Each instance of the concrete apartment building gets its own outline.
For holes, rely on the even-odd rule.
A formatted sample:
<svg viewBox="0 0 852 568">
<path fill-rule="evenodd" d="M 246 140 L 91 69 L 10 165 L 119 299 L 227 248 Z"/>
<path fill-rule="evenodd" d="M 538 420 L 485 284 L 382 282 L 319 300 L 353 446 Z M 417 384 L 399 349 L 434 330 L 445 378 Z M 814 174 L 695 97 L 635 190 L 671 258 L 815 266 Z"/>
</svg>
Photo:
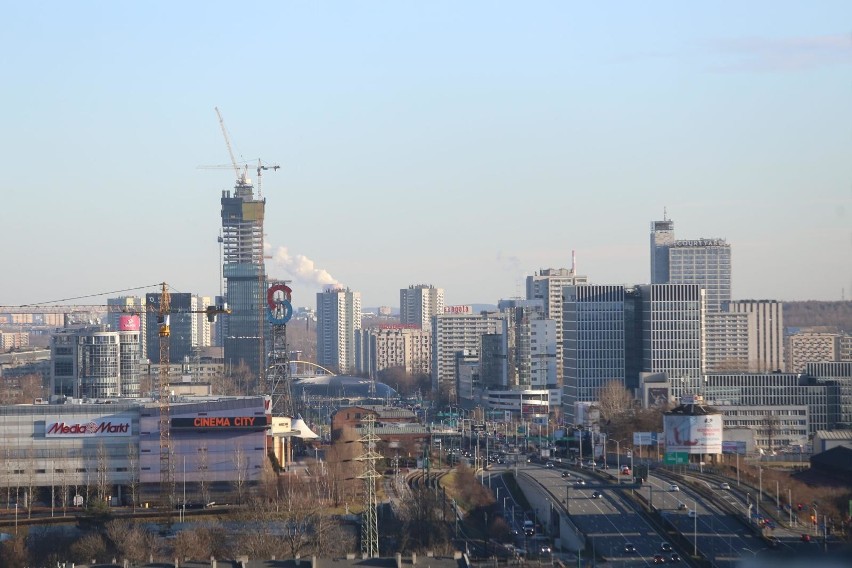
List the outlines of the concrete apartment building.
<svg viewBox="0 0 852 568">
<path fill-rule="evenodd" d="M 403 368 L 408 374 L 431 374 L 431 355 L 432 335 L 429 329 L 421 329 L 419 324 L 382 324 L 372 327 L 355 331 L 356 372 L 367 373 L 374 378 L 379 371 L 389 368 Z"/>
<path fill-rule="evenodd" d="M 556 329 L 556 347 L 557 383 L 560 388 L 563 384 L 564 372 L 563 368 L 564 354 L 563 356 L 562 294 L 563 288 L 570 285 L 574 286 L 588 284 L 588 277 L 576 274 L 576 261 L 573 261 L 571 270 L 563 268 L 557 269 L 549 268 L 540 270 L 533 275 L 526 278 L 526 300 L 539 300 L 543 302 L 544 314 L 545 319 L 554 320 Z"/>
<path fill-rule="evenodd" d="M 343 374 L 353 372 L 356 367 L 356 331 L 361 330 L 361 298 L 360 293 L 341 288 L 336 288 L 317 293 L 317 332 L 317 360 L 318 364 Z"/>
<path fill-rule="evenodd" d="M 470 306 L 445 306 L 445 313 L 436 315 L 432 323 L 432 390 L 438 392 L 443 389 L 450 394 L 450 400 L 454 402 L 457 391 L 457 357 L 464 352 L 482 353 L 482 335 L 499 333 L 503 328 L 501 315 L 495 312 L 475 314 Z"/>
<path fill-rule="evenodd" d="M 849 343 L 849 336 L 837 333 L 828 333 L 804 331 L 787 336 L 788 350 L 788 368 L 790 372 L 804 372 L 809 363 L 848 361 L 852 360 L 852 354 L 844 353 L 843 347 Z"/>
<path fill-rule="evenodd" d="M 423 284 L 419 285 L 412 285 L 405 289 L 400 289 L 400 324 L 417 324 L 421 329 L 430 330 L 432 319 L 435 315 L 443 313 L 444 305 L 444 290 L 430 285 Z"/>
<path fill-rule="evenodd" d="M 498 304 L 498 310 L 502 317 L 502 328 L 498 333 L 483 335 L 482 342 L 480 377 L 481 388 L 491 390 L 520 389 L 540 389 L 555 388 L 558 382 L 556 359 L 556 326 L 554 321 L 544 317 L 542 300 L 501 300 Z"/>
</svg>

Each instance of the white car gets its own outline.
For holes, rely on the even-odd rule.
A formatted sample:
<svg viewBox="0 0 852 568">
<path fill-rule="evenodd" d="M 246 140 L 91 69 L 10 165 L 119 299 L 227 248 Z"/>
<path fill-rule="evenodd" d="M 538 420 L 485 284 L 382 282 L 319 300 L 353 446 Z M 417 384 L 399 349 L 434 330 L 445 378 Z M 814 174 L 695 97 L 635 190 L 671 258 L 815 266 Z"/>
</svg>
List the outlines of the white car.
<svg viewBox="0 0 852 568">
<path fill-rule="evenodd" d="M 680 490 L 679 486 L 676 484 L 671 484 L 669 487 L 669 491 L 674 492 L 679 492 Z"/>
<path fill-rule="evenodd" d="M 729 483 L 721 483 L 720 485 L 720 489 L 726 490 L 730 490 L 730 486 Z"/>
</svg>

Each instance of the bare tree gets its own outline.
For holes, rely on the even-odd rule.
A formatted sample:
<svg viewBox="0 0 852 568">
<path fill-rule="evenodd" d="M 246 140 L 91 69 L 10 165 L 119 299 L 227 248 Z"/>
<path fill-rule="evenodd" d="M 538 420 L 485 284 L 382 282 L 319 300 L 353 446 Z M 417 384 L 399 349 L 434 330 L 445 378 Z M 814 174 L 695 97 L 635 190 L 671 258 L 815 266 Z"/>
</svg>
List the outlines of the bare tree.
<svg viewBox="0 0 852 568">
<path fill-rule="evenodd" d="M 106 534 L 112 545 L 112 547 L 116 552 L 120 558 L 125 559 L 135 564 L 144 562 L 147 558 L 148 552 L 148 532 L 139 525 L 125 519 L 117 519 L 105 524 Z"/>
<path fill-rule="evenodd" d="M 285 484 L 283 497 L 281 505 L 282 516 L 286 529 L 283 541 L 291 557 L 304 552 L 308 548 L 312 538 L 312 529 L 322 513 L 322 505 L 315 492 L 316 488 L 306 481 L 301 481 L 295 477 L 290 477 Z"/>
<path fill-rule="evenodd" d="M 348 502 L 347 495 L 354 497 L 364 483 L 356 478 L 361 472 L 362 467 L 354 458 L 363 453 L 363 446 L 359 441 L 359 434 L 354 428 L 346 427 L 337 432 L 331 447 L 326 452 L 326 460 L 325 464 L 328 487 L 328 496 L 334 507 Z M 318 477 L 322 472 L 317 472 Z"/>
<path fill-rule="evenodd" d="M 34 493 L 36 488 L 35 471 L 36 467 L 35 454 L 35 449 L 31 447 L 26 450 L 26 456 L 23 469 L 26 489 L 26 505 L 28 518 L 31 518 L 34 499 Z"/>
<path fill-rule="evenodd" d="M 97 461 L 96 466 L 96 491 L 97 499 L 108 506 L 112 490 L 109 480 L 109 461 L 105 445 L 103 441 L 99 441 L 96 456 Z"/>
<path fill-rule="evenodd" d="M 2 464 L 0 464 L 0 482 L 6 491 L 6 507 L 7 509 L 11 508 L 12 486 L 17 484 L 12 481 L 14 480 L 13 473 L 14 470 L 12 456 L 12 450 L 9 448 L 4 448 L 2 452 L 3 454 Z"/>
<path fill-rule="evenodd" d="M 598 392 L 598 407 L 603 421 L 612 420 L 617 418 L 625 413 L 631 413 L 633 406 L 633 402 L 634 398 L 631 394 L 624 386 L 622 382 L 617 380 L 611 380 L 604 385 Z"/>
<path fill-rule="evenodd" d="M 4 542 L 0 542 L 0 568 L 24 568 L 29 565 L 26 543 L 26 538 L 23 534 Z"/>
<path fill-rule="evenodd" d="M 128 488 L 130 492 L 131 505 L 134 513 L 136 512 L 136 507 L 139 500 L 140 474 L 139 451 L 137 445 L 130 443 L 128 446 L 128 454 L 127 452 L 129 477 L 128 482 Z"/>
<path fill-rule="evenodd" d="M 76 541 L 71 547 L 70 552 L 74 560 L 78 563 L 83 563 L 88 564 L 93 561 L 97 561 L 98 558 L 104 558 L 107 550 L 107 544 L 104 538 L 98 533 L 92 532 L 86 534 Z"/>
<path fill-rule="evenodd" d="M 763 420 L 761 422 L 761 426 L 759 433 L 765 436 L 767 440 L 767 449 L 771 451 L 774 449 L 774 440 L 777 439 L 781 429 L 779 417 L 766 410 Z"/>
<path fill-rule="evenodd" d="M 409 497 L 402 504 L 400 515 L 403 521 L 399 527 L 400 531 L 398 537 L 405 548 L 418 550 L 426 548 L 433 549 L 437 547 L 445 547 L 450 538 L 448 526 L 444 519 L 443 497 L 435 492 L 431 487 L 420 486 L 411 490 Z"/>
<path fill-rule="evenodd" d="M 233 557 L 235 553 L 230 547 L 227 531 L 219 523 L 213 523 L 193 527 L 179 532 L 176 536 L 174 547 L 175 556 L 181 559 L 188 558 L 198 560 L 209 560 L 210 557 L 221 558 Z"/>
<path fill-rule="evenodd" d="M 206 444 L 204 444 L 198 449 L 199 455 L 197 462 L 198 476 L 198 486 L 202 503 L 206 504 L 211 502 L 209 472 L 209 461 L 208 448 Z"/>
<path fill-rule="evenodd" d="M 234 475 L 233 485 L 237 492 L 238 504 L 243 504 L 243 495 L 248 475 L 248 459 L 246 453 L 243 449 L 241 444 L 238 442 L 233 455 Z"/>
<path fill-rule="evenodd" d="M 71 473 L 67 468 L 63 467 L 63 469 L 57 469 L 56 472 L 58 474 L 59 490 L 60 488 L 59 501 L 63 512 L 63 516 L 65 516 L 67 512 L 67 506 L 69 499 L 68 493 L 71 480 Z"/>
</svg>

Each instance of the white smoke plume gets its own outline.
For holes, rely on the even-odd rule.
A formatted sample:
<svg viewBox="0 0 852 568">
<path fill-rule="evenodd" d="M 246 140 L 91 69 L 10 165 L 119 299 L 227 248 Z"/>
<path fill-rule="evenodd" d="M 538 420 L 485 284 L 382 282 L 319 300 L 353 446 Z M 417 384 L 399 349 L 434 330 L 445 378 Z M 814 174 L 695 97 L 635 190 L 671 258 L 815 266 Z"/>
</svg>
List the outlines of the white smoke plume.
<svg viewBox="0 0 852 568">
<path fill-rule="evenodd" d="M 323 269 L 317 268 L 314 261 L 303 255 L 291 255 L 287 248 L 283 246 L 279 246 L 272 257 L 273 263 L 296 280 L 307 285 L 313 285 L 320 287 L 324 290 L 331 288 L 343 288 L 344 286 L 334 278 L 333 278 L 329 272 Z"/>
</svg>

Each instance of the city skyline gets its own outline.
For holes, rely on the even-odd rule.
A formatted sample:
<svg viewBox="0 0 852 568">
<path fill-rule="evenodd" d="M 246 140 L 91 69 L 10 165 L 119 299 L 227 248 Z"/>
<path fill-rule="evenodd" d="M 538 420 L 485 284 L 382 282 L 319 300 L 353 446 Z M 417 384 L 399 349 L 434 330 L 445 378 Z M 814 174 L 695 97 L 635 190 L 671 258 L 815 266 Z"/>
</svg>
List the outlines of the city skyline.
<svg viewBox="0 0 852 568">
<path fill-rule="evenodd" d="M 848 73 L 852 63 L 852 38 L 842 26 L 852 15 L 847 2 L 825 2 L 818 10 L 797 1 L 685 7 L 675 2 L 584 7 L 546 1 L 533 7 L 497 2 L 355 5 L 339 2 L 317 5 L 255 3 L 228 15 L 214 3 L 153 3 L 146 5 L 14 5 L 1 44 L 10 55 L 0 67 L 16 86 L 1 95 L 7 111 L 0 146 L 8 171 L 0 217 L 7 243 L 0 258 L 0 305 L 20 305 L 105 293 L 166 281 L 177 291 L 219 296 L 219 201 L 222 190 L 233 190 L 234 177 L 214 107 L 219 107 L 239 162 L 280 164 L 281 170 L 265 172 L 267 272 L 271 278 L 292 280 L 294 306 L 311 306 L 324 285 L 339 284 L 361 293 L 364 306 L 395 306 L 402 288 L 425 281 L 445 290 L 446 305 L 487 304 L 523 296 L 524 279 L 544 268 L 570 268 L 572 251 L 577 251 L 578 273 L 601 285 L 649 283 L 648 225 L 668 212 L 680 239 L 721 238 L 731 245 L 732 299 L 839 300 L 852 294 L 852 204 Z"/>
</svg>

